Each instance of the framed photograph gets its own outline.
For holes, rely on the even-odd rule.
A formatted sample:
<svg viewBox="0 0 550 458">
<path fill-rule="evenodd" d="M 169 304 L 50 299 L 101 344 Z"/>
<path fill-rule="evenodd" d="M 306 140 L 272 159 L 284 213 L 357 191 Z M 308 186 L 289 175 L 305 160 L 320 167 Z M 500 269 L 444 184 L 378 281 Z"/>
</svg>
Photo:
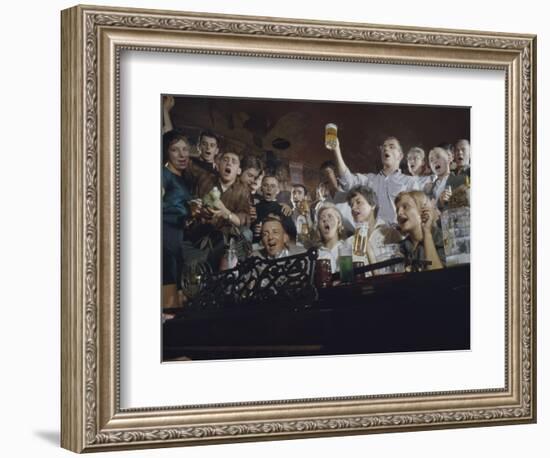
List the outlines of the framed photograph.
<svg viewBox="0 0 550 458">
<path fill-rule="evenodd" d="M 79 452 L 520 423 L 536 422 L 535 101 L 536 36 L 528 35 L 81 6 L 62 11 L 62 447 Z"/>
<path fill-rule="evenodd" d="M 470 107 L 457 107 L 170 95 L 162 96 L 163 124 L 162 179 L 163 361 L 207 360 L 470 349 L 470 209 L 468 201 L 470 186 Z M 408 199 L 420 199 L 420 205 L 432 205 L 437 214 L 431 233 L 438 252 L 430 261 L 421 249 L 408 251 L 413 226 L 406 211 Z M 345 153 L 346 168 L 363 173 L 342 174 L 337 162 Z M 454 190 L 447 200 L 443 190 L 453 183 Z M 454 143 L 465 148 L 451 158 Z M 338 150 L 329 144 L 333 131 Z M 444 138 L 453 138 L 453 145 L 440 142 Z"/>
</svg>

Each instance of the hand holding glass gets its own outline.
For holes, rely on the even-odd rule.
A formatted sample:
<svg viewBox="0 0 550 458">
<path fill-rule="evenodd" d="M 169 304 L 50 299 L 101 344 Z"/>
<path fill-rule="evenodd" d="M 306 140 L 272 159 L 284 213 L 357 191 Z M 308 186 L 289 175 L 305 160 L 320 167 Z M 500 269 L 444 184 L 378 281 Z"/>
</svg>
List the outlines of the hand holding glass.
<svg viewBox="0 0 550 458">
<path fill-rule="evenodd" d="M 337 125 L 333 123 L 330 123 L 325 126 L 325 147 L 328 149 L 333 150 L 336 148 L 337 142 Z"/>
</svg>

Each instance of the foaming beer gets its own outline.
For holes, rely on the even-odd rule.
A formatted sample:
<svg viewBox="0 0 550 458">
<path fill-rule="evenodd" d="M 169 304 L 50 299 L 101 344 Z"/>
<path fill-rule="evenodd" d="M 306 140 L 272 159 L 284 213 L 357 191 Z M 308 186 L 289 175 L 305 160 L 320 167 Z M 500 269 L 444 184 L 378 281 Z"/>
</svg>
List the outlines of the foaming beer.
<svg viewBox="0 0 550 458">
<path fill-rule="evenodd" d="M 336 147 L 337 135 L 337 125 L 332 123 L 330 123 L 325 126 L 325 144 L 326 148 L 330 149 L 334 149 Z"/>
</svg>

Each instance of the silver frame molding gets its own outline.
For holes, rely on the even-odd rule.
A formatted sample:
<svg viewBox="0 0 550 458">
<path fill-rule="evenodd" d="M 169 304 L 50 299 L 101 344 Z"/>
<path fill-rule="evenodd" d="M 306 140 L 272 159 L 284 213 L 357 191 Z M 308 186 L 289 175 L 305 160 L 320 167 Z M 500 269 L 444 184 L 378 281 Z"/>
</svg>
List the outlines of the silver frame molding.
<svg viewBox="0 0 550 458">
<path fill-rule="evenodd" d="M 82 452 L 262 440 L 525 423 L 536 422 L 536 167 L 535 156 L 536 122 L 536 36 L 527 35 L 341 23 L 287 19 L 82 6 L 62 11 L 62 407 L 61 446 L 76 452 Z M 155 409 L 121 409 L 119 401 L 118 304 L 119 252 L 119 53 L 128 49 L 150 52 L 174 52 L 244 56 L 504 70 L 506 77 L 506 179 L 505 202 L 506 299 L 505 388 L 488 390 L 293 400 L 201 406 L 173 406 Z"/>
</svg>

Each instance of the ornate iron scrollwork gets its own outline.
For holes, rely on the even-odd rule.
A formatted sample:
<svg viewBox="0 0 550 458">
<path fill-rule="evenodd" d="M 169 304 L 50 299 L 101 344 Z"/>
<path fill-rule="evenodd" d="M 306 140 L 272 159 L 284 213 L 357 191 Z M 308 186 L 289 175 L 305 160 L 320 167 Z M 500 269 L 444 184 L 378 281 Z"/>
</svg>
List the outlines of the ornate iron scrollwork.
<svg viewBox="0 0 550 458">
<path fill-rule="evenodd" d="M 317 249 L 310 249 L 305 253 L 277 259 L 266 259 L 254 256 L 239 264 L 235 268 L 217 273 L 208 273 L 201 278 L 200 291 L 193 299 L 190 305 L 193 309 L 209 309 L 236 306 L 250 306 L 263 304 L 267 307 L 272 306 L 306 307 L 313 301 L 317 299 L 317 291 L 313 284 L 314 267 L 317 256 Z"/>
</svg>

